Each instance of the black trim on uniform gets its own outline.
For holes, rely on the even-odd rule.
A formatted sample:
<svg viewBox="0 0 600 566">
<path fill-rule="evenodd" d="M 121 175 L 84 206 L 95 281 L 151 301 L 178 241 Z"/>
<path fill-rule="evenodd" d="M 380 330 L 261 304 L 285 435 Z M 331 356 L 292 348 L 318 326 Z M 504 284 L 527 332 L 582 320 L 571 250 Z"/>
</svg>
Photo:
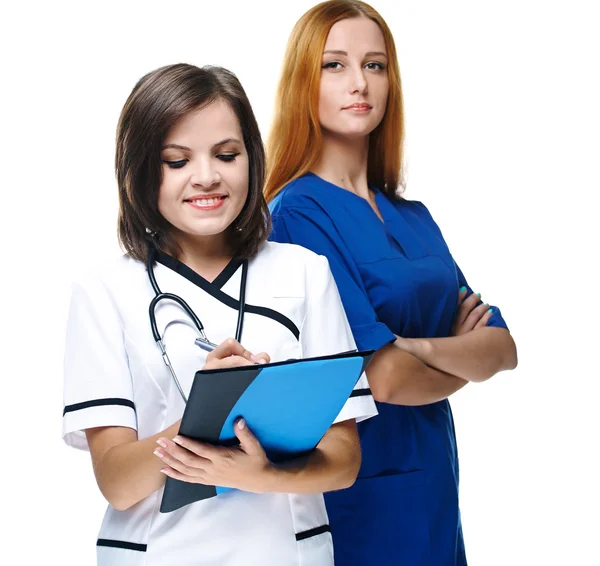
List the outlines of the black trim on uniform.
<svg viewBox="0 0 600 566">
<path fill-rule="evenodd" d="M 126 406 L 131 408 L 135 411 L 135 407 L 134 403 L 130 400 L 121 398 L 106 398 L 104 399 L 98 399 L 65 406 L 63 413 L 63 417 L 67 413 L 85 409 L 90 407 L 101 406 L 113 405 Z"/>
<path fill-rule="evenodd" d="M 108 539 L 97 539 L 97 546 L 118 548 L 131 550 L 143 552 L 147 552 L 147 545 L 145 544 L 133 543 L 125 541 L 116 540 Z"/>
<path fill-rule="evenodd" d="M 368 396 L 372 395 L 370 388 L 359 388 L 361 389 L 356 389 L 351 392 L 350 397 L 350 398 L 355 397 Z"/>
<path fill-rule="evenodd" d="M 223 292 L 219 286 L 214 283 L 218 283 L 222 286 L 234 273 L 242 262 L 239 260 L 234 260 L 240 264 L 235 265 L 232 260 L 220 275 L 216 278 L 214 282 L 210 282 L 183 263 L 176 259 L 162 252 L 158 251 L 156 257 L 156 261 L 179 274 L 201 288 L 219 301 L 232 309 L 239 310 L 240 306 L 240 301 Z M 269 308 L 246 304 L 246 313 L 251 313 L 267 317 L 281 324 L 290 330 L 299 341 L 300 333 L 295 323 L 281 313 Z M 223 279 L 220 277 L 227 272 Z"/>
<path fill-rule="evenodd" d="M 297 541 L 299 541 L 314 537 L 324 533 L 331 532 L 330 525 L 323 525 L 306 531 L 304 531 L 296 534 L 295 536 Z"/>
<path fill-rule="evenodd" d="M 211 283 L 213 285 L 221 289 L 229 280 L 237 270 L 242 264 L 243 260 L 235 258 L 232 258 L 225 268 L 223 270 Z"/>
</svg>

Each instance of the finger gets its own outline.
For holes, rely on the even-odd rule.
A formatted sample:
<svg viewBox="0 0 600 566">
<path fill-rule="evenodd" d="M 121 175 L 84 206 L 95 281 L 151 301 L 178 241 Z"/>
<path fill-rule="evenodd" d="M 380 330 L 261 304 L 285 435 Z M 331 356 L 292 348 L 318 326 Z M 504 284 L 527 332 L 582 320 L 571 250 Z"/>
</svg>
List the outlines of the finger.
<svg viewBox="0 0 600 566">
<path fill-rule="evenodd" d="M 231 356 L 239 356 L 251 361 L 252 353 L 245 349 L 238 341 L 233 338 L 228 338 L 220 344 L 211 352 L 207 355 L 207 361 L 217 359 L 222 359 Z"/>
<path fill-rule="evenodd" d="M 488 321 L 489 321 L 493 314 L 493 309 L 489 308 L 479 321 L 477 323 L 474 328 L 481 328 L 486 326 Z"/>
<path fill-rule="evenodd" d="M 456 326 L 460 328 L 465 322 L 467 318 L 472 311 L 474 309 L 481 298 L 481 293 L 473 293 L 465 298 L 459 307 L 456 317 Z"/>
<path fill-rule="evenodd" d="M 191 467 L 185 464 L 178 459 L 173 456 L 166 449 L 156 448 L 154 453 L 164 464 L 177 471 L 188 476 L 196 477 L 202 470 L 201 468 Z"/>
<path fill-rule="evenodd" d="M 203 483 L 208 485 L 206 482 L 204 474 L 197 476 L 189 476 L 178 471 L 168 466 L 164 466 L 166 467 L 161 468 L 160 472 L 171 478 L 190 483 Z"/>
<path fill-rule="evenodd" d="M 467 287 L 465 286 L 463 286 L 459 288 L 458 303 L 459 305 L 463 302 L 467 295 Z"/>
<path fill-rule="evenodd" d="M 253 356 L 253 361 L 255 361 L 260 364 L 265 363 L 269 363 L 271 360 L 270 356 L 265 352 L 260 352 L 260 353 Z"/>
<path fill-rule="evenodd" d="M 176 445 L 178 450 L 192 455 L 192 457 L 197 457 L 209 461 L 214 459 L 217 449 L 217 447 L 191 439 L 189 437 L 177 435 L 172 442 Z"/>
<path fill-rule="evenodd" d="M 202 443 L 188 439 L 188 444 L 190 448 L 184 447 L 174 441 L 163 438 L 159 438 L 156 443 L 161 447 L 162 452 L 166 452 L 172 457 L 176 459 L 191 468 L 205 468 L 207 464 L 210 460 L 203 455 L 205 451 L 204 448 L 206 446 L 210 447 L 210 445 L 205 445 Z"/>
<path fill-rule="evenodd" d="M 219 369 L 236 367 L 247 366 L 252 366 L 256 365 L 254 362 L 250 361 L 245 358 L 238 356 L 231 356 L 221 359 L 214 359 L 208 362 L 203 366 L 202 370 L 215 369 Z"/>
<path fill-rule="evenodd" d="M 482 304 L 473 309 L 465 321 L 462 328 L 469 331 L 472 330 L 479 321 L 485 314 L 489 308 L 489 305 L 486 303 L 482 303 Z"/>
<path fill-rule="evenodd" d="M 246 421 L 242 417 L 235 422 L 234 431 L 238 439 L 239 439 L 241 448 L 248 454 L 254 454 L 263 452 L 262 447 L 257 439 L 248 428 Z"/>
</svg>

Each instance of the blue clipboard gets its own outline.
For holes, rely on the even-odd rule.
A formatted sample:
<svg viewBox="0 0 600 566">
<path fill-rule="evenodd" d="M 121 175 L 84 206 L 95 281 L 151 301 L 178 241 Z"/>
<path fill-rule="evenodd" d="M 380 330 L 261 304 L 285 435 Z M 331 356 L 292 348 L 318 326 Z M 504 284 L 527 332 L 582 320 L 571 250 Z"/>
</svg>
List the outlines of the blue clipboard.
<svg viewBox="0 0 600 566">
<path fill-rule="evenodd" d="M 358 352 L 354 351 L 335 355 L 233 368 L 198 371 L 195 376 L 179 430 L 180 435 L 215 445 L 230 446 L 238 443 L 233 428 L 236 419 L 243 416 L 252 432 L 260 442 L 271 461 L 276 462 L 297 457 L 314 449 L 337 417 L 349 397 L 353 396 L 354 387 L 371 359 L 373 351 Z M 230 489 L 216 486 L 189 483 L 167 477 L 159 512 L 168 513 L 194 502 L 213 497 Z"/>
</svg>

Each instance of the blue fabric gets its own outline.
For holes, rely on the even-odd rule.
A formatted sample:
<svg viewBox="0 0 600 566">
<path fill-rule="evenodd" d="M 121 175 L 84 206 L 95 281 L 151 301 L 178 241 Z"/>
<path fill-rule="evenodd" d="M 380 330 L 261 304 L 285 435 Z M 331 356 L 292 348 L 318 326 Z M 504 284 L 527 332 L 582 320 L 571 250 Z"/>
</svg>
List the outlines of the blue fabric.
<svg viewBox="0 0 600 566">
<path fill-rule="evenodd" d="M 459 287 L 464 285 L 472 291 L 453 259 L 438 227 L 423 203 L 401 199 L 392 200 L 376 190 L 376 201 L 383 219 L 383 223 L 365 200 L 310 173 L 287 185 L 270 205 L 273 218 L 272 240 L 299 244 L 327 257 L 359 349 L 378 349 L 395 339 L 395 334 L 405 337 L 443 337 L 449 335 L 457 306 Z M 336 566 L 465 566 L 466 562 L 458 502 L 459 470 L 454 426 L 449 401 L 414 407 L 377 403 L 379 415 L 359 424 L 363 459 L 358 479 L 351 488 L 326 494 L 326 502 L 332 530 Z M 507 327 L 499 310 L 495 307 L 488 326 Z"/>
</svg>

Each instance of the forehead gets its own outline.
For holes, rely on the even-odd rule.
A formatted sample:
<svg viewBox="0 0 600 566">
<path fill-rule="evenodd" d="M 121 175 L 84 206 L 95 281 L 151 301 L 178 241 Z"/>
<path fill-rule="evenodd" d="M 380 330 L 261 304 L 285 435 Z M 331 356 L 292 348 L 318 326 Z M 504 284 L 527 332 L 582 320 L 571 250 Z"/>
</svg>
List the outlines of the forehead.
<svg viewBox="0 0 600 566">
<path fill-rule="evenodd" d="M 211 144 L 227 138 L 242 138 L 241 127 L 238 119 L 232 108 L 226 101 L 220 99 L 191 112 L 185 116 L 169 129 L 165 139 L 165 143 L 184 142 L 202 144 Z"/>
<path fill-rule="evenodd" d="M 349 52 L 357 52 L 380 51 L 386 53 L 385 42 L 382 31 L 377 23 L 370 19 L 365 17 L 351 18 L 345 19 L 335 23 L 331 28 L 326 41 L 325 50 L 341 50 Z"/>
</svg>

